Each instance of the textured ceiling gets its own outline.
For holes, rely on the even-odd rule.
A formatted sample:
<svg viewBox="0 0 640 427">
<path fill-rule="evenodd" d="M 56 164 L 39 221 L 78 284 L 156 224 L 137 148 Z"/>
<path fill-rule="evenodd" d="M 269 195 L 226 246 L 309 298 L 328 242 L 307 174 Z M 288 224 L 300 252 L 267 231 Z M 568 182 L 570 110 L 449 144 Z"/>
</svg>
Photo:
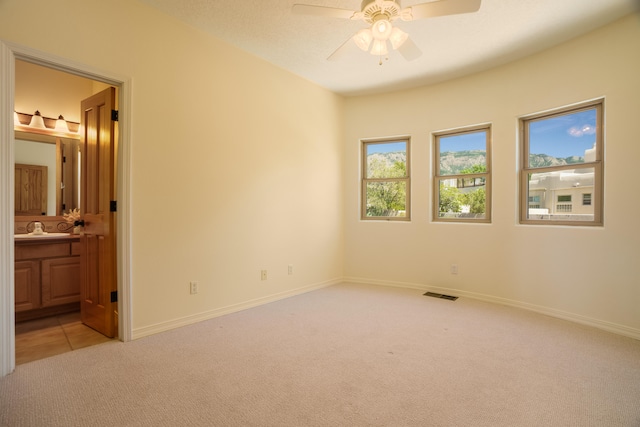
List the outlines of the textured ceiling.
<svg viewBox="0 0 640 427">
<path fill-rule="evenodd" d="M 299 15 L 291 13 L 292 5 L 296 3 L 360 10 L 360 0 L 141 0 L 141 1 L 227 42 L 333 91 L 347 96 L 376 93 L 438 82 L 486 69 L 532 54 L 611 22 L 640 8 L 640 0 L 483 0 L 479 12 L 433 18 L 410 22 L 396 21 L 397 26 L 407 33 L 424 54 L 414 61 L 406 61 L 397 51 L 391 51 L 388 60 L 379 65 L 379 58 L 363 51 L 354 46 L 339 61 L 327 61 L 327 57 L 359 30 L 367 26 L 363 22 L 327 17 Z M 425 2 L 424 0 L 404 0 L 402 8 Z"/>
</svg>

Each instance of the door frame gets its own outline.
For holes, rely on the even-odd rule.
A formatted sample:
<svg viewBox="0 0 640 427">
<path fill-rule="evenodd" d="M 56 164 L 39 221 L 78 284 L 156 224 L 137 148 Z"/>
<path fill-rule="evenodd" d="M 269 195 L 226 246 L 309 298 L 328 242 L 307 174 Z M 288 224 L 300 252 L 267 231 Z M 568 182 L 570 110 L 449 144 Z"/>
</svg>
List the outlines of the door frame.
<svg viewBox="0 0 640 427">
<path fill-rule="evenodd" d="M 130 253 L 131 249 L 130 219 L 131 213 L 131 182 L 130 178 L 131 160 L 131 78 L 95 69 L 89 66 L 0 39 L 0 238 L 0 377 L 10 374 L 15 368 L 14 251 L 14 143 L 13 115 L 15 88 L 15 60 L 19 59 L 49 68 L 109 84 L 118 88 L 118 107 L 119 112 L 116 169 L 118 210 L 117 235 L 118 329 L 119 340 L 127 342 L 132 340 L 131 275 Z"/>
</svg>

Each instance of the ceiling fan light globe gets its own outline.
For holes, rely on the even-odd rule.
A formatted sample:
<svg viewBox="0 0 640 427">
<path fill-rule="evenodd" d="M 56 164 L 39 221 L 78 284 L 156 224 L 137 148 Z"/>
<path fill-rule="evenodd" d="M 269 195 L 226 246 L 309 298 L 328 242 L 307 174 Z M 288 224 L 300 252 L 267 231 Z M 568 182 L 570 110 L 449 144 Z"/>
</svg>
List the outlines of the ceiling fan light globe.
<svg viewBox="0 0 640 427">
<path fill-rule="evenodd" d="M 372 35 L 375 40 L 387 40 L 391 34 L 393 28 L 391 24 L 388 20 L 384 19 L 380 19 L 373 23 L 371 29 Z"/>
<path fill-rule="evenodd" d="M 364 51 L 368 51 L 372 41 L 373 37 L 370 29 L 366 28 L 359 31 L 353 38 L 355 43 L 360 49 Z"/>
<path fill-rule="evenodd" d="M 404 44 L 404 43 L 408 38 L 408 34 L 396 27 L 394 27 L 389 38 L 389 40 L 391 43 L 393 49 L 395 50 L 397 49 Z"/>
<path fill-rule="evenodd" d="M 372 55 L 379 56 L 383 56 L 388 54 L 388 50 L 386 40 L 373 40 L 373 45 L 370 52 Z"/>
</svg>

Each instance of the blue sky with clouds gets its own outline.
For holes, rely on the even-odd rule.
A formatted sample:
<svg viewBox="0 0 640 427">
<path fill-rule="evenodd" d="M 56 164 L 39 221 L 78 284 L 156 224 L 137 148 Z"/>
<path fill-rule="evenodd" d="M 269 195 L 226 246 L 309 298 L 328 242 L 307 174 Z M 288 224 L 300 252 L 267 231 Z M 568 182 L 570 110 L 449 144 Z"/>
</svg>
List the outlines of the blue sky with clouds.
<svg viewBox="0 0 640 427">
<path fill-rule="evenodd" d="M 565 115 L 548 119 L 531 122 L 529 130 L 530 134 L 530 154 L 545 154 L 561 158 L 572 156 L 584 157 L 585 150 L 592 148 L 596 140 L 596 108 L 584 111 Z"/>
</svg>

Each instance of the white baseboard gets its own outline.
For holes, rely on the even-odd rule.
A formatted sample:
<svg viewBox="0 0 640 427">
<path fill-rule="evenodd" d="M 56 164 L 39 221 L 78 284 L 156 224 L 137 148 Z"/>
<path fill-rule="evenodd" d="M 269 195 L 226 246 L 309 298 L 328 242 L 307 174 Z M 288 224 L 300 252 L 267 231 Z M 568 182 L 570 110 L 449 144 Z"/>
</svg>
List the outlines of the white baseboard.
<svg viewBox="0 0 640 427">
<path fill-rule="evenodd" d="M 292 290 L 254 299 L 240 303 L 211 310 L 180 318 L 143 327 L 133 329 L 132 334 L 132 339 L 134 340 L 158 333 L 167 331 L 192 324 L 224 315 L 237 312 L 290 297 L 337 284 L 344 281 L 340 278 L 331 280 L 301 287 Z"/>
<path fill-rule="evenodd" d="M 344 277 L 301 287 L 296 289 L 263 297 L 232 305 L 156 324 L 134 329 L 132 333 L 132 340 L 181 327 L 255 307 L 344 282 L 403 288 L 414 289 L 425 292 L 430 291 L 462 297 L 519 308 L 593 327 L 623 336 L 640 340 L 640 330 L 635 328 L 560 310 L 494 296 L 449 288 L 429 286 L 421 284 L 406 282 L 387 281 L 354 277 Z"/>
<path fill-rule="evenodd" d="M 593 327 L 620 335 L 640 340 L 640 329 L 614 323 L 577 314 L 551 308 L 508 299 L 494 296 L 448 288 L 429 286 L 421 284 L 402 282 L 395 282 L 353 277 L 345 277 L 344 282 L 416 289 L 424 292 L 429 291 L 461 297 L 469 298 L 482 301 L 520 308 L 523 309 Z"/>
</svg>

